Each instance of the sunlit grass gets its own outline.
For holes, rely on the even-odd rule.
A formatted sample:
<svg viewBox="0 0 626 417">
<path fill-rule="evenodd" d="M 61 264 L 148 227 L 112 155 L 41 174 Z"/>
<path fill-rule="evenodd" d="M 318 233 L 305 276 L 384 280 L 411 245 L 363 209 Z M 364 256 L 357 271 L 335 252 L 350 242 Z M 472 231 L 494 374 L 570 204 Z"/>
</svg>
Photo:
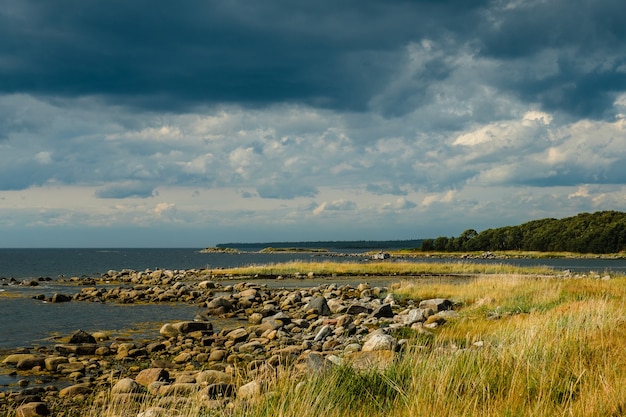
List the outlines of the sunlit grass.
<svg viewBox="0 0 626 417">
<path fill-rule="evenodd" d="M 409 276 L 418 275 L 454 275 L 483 274 L 522 274 L 555 275 L 559 272 L 546 266 L 528 267 L 522 267 L 506 264 L 482 264 L 467 262 L 433 263 L 389 262 L 348 263 L 338 262 L 290 262 L 281 264 L 257 265 L 242 267 L 211 270 L 215 276 L 252 276 L 256 275 L 275 276 L 282 275 L 286 276 L 298 274 L 305 275 L 311 272 L 316 275 L 352 276 L 357 275 L 405 275 Z"/>
</svg>

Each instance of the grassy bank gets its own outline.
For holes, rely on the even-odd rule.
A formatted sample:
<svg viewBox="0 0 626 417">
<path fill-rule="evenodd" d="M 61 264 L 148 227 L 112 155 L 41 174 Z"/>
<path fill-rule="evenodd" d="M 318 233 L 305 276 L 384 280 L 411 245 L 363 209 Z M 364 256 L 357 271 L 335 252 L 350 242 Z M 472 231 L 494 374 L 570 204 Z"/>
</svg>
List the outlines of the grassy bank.
<svg viewBox="0 0 626 417">
<path fill-rule="evenodd" d="M 264 417 L 273 415 L 292 416 L 312 416 L 316 415 L 343 416 L 367 415 L 418 416 L 442 415 L 451 416 L 550 416 L 561 415 L 594 416 L 623 415 L 626 411 L 626 393 L 622 388 L 626 378 L 626 351 L 621 347 L 626 336 L 625 309 L 626 280 L 622 278 L 610 280 L 533 278 L 513 275 L 482 278 L 463 285 L 405 285 L 396 291 L 397 296 L 418 299 L 440 296 L 450 297 L 463 306 L 458 317 L 436 331 L 431 340 L 416 335 L 407 351 L 398 362 L 381 373 L 373 371 L 361 373 L 339 367 L 325 376 L 308 378 L 299 391 L 289 379 L 279 380 L 273 394 L 246 409 L 245 415 Z"/>
<path fill-rule="evenodd" d="M 466 262 L 429 263 L 393 262 L 348 263 L 332 262 L 291 262 L 287 263 L 212 270 L 214 276 L 283 276 L 306 275 L 310 273 L 323 276 L 345 276 L 368 275 L 392 276 L 447 275 L 492 274 L 520 274 L 555 275 L 559 272 L 547 267 L 521 267 L 505 264 L 482 264 Z"/>
</svg>

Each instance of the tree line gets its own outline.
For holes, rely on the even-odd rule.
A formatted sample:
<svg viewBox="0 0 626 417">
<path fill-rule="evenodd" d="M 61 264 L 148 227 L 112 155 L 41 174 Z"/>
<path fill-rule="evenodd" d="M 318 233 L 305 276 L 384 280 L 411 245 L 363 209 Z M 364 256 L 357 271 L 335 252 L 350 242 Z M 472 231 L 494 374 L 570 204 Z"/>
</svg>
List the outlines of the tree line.
<svg viewBox="0 0 626 417">
<path fill-rule="evenodd" d="M 609 253 L 617 253 L 626 249 L 626 213 L 615 211 L 601 211 L 593 213 L 582 213 L 575 216 L 562 219 L 550 218 L 532 221 L 516 226 L 509 226 L 493 229 L 488 229 L 479 233 L 473 229 L 466 230 L 457 237 L 449 237 L 441 236 L 434 239 L 426 239 L 422 242 L 421 251 L 442 251 L 446 252 L 463 251 L 499 251 L 510 250 L 556 252 L 596 253 L 600 254 Z"/>
</svg>

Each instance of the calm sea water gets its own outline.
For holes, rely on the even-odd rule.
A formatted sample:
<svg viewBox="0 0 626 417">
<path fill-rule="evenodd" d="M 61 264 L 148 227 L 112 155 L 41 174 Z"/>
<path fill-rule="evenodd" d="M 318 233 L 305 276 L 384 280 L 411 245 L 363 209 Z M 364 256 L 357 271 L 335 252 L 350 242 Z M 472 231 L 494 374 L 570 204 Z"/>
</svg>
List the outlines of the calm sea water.
<svg viewBox="0 0 626 417">
<path fill-rule="evenodd" d="M 71 293 L 80 289 L 64 287 L 55 281 L 60 277 L 85 276 L 97 276 L 110 270 L 132 269 L 139 270 L 162 268 L 167 269 L 216 268 L 293 261 L 322 261 L 330 258 L 307 254 L 265 254 L 253 253 L 231 254 L 214 253 L 202 254 L 196 249 L 0 249 L 0 347 L 0 351 L 14 348 L 53 343 L 52 337 L 56 335 L 66 336 L 79 329 L 88 331 L 107 330 L 112 332 L 132 330 L 140 337 L 156 337 L 161 324 L 171 321 L 192 319 L 201 306 L 139 305 L 125 305 L 90 303 L 75 303 L 50 304 L 31 299 L 34 295 L 43 294 L 50 296 L 55 292 Z M 518 265 L 547 265 L 556 268 L 577 271 L 617 271 L 626 272 L 626 260 L 579 259 L 529 260 L 506 260 L 506 262 Z M 10 284 L 10 277 L 19 280 L 38 277 L 51 278 L 37 287 L 23 287 Z M 332 261 L 353 261 L 366 259 L 357 257 L 332 257 Z M 473 260 L 463 262 L 502 263 L 502 260 Z M 414 261 L 441 262 L 450 261 L 425 258 L 421 258 Z M 281 286 L 290 285 L 285 281 L 280 281 Z M 298 281 L 299 286 L 307 281 Z"/>
</svg>

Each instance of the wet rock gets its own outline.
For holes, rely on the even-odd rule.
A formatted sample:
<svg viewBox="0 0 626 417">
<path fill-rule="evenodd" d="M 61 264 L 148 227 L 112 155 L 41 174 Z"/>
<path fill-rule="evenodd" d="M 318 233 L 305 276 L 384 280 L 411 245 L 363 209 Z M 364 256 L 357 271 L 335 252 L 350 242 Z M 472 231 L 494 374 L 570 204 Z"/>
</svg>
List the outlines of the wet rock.
<svg viewBox="0 0 626 417">
<path fill-rule="evenodd" d="M 74 354 L 79 355 L 93 355 L 98 347 L 96 344 L 82 344 L 78 345 L 64 344 L 55 345 L 55 350 L 61 354 L 64 355 Z"/>
<path fill-rule="evenodd" d="M 79 330 L 73 334 L 72 335 L 68 343 L 71 344 L 95 344 L 96 340 L 94 336 L 82 330 Z"/>
<path fill-rule="evenodd" d="M 25 357 L 19 360 L 16 365 L 16 369 L 21 370 L 31 370 L 37 367 L 41 368 L 45 368 L 45 358 L 40 356 L 33 355 L 30 357 Z"/>
<path fill-rule="evenodd" d="M 56 293 L 51 297 L 50 301 L 53 303 L 57 303 L 70 302 L 72 299 L 72 297 L 68 295 Z"/>
</svg>

